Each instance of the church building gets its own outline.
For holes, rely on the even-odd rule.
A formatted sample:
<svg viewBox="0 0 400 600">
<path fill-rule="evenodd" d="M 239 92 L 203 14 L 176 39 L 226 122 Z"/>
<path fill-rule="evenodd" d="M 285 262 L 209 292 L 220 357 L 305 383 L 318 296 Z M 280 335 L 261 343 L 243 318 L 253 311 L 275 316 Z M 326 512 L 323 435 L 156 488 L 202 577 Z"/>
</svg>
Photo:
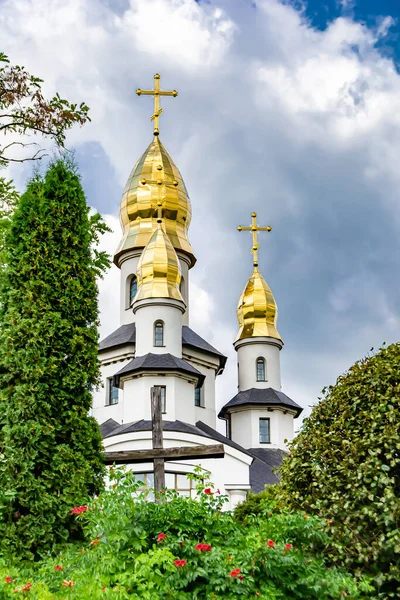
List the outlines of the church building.
<svg viewBox="0 0 400 600">
<path fill-rule="evenodd" d="M 238 393 L 216 413 L 215 379 L 223 376 L 227 358 L 190 327 L 189 275 L 197 260 L 187 236 L 192 217 L 191 201 L 180 172 L 160 140 L 158 122 L 161 111 L 159 104 L 160 96 L 177 96 L 177 91 L 165 92 L 160 89 L 160 77 L 156 74 L 154 90 L 137 90 L 138 95 L 154 95 L 154 138 L 133 168 L 123 192 L 120 207 L 122 236 L 114 255 L 114 262 L 120 270 L 120 327 L 100 342 L 99 355 L 103 387 L 94 393 L 92 414 L 99 422 L 106 452 L 150 449 L 152 444 L 151 398 L 154 388 L 160 389 L 164 448 L 224 444 L 224 457 L 165 461 L 165 484 L 184 495 L 190 495 L 192 483 L 186 476 L 199 464 L 210 473 L 210 478 L 221 493 L 229 495 L 228 509 L 245 499 L 249 490 L 258 492 L 278 480 L 272 470 L 282 462 L 288 440 L 293 437 L 295 419 L 303 409 L 281 391 L 280 358 L 283 342 L 277 330 L 277 306 L 273 295 L 258 267 L 258 231 L 271 229 L 258 227 L 255 212 L 250 227 L 238 227 L 251 231 L 253 238 L 253 271 L 240 297 L 237 310 L 239 329 L 233 344 L 237 353 L 238 377 Z M 128 465 L 149 488 L 155 480 L 153 462 Z M 226 423 L 226 436 L 217 431 L 217 418 Z"/>
</svg>

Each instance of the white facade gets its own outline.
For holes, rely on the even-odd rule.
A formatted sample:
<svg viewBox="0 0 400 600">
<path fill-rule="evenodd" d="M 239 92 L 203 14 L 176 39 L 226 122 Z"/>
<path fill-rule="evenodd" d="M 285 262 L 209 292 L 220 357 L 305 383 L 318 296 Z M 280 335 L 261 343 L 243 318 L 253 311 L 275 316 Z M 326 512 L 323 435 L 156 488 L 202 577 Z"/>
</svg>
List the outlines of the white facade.
<svg viewBox="0 0 400 600">
<path fill-rule="evenodd" d="M 225 505 L 225 509 L 233 509 L 239 501 L 244 501 L 250 488 L 249 468 L 254 458 L 228 445 L 224 445 L 226 456 L 222 459 L 214 459 L 182 461 L 165 461 L 166 481 L 168 480 L 168 473 L 192 473 L 195 467 L 201 465 L 209 471 L 215 490 L 219 489 L 221 494 L 227 494 L 229 498 L 229 504 Z M 105 451 L 113 451 L 143 449 L 150 449 L 152 445 L 151 431 L 124 434 L 104 439 Z M 215 440 L 206 437 L 172 431 L 164 431 L 163 438 L 164 448 L 181 446 L 185 447 L 190 446 L 215 444 Z M 130 470 L 136 473 L 147 473 L 152 471 L 153 467 L 152 463 L 142 463 L 128 466 Z"/>
<path fill-rule="evenodd" d="M 175 300 L 161 298 L 159 299 L 148 299 L 134 302 L 133 311 L 137 316 L 136 321 L 136 356 L 142 356 L 148 353 L 162 354 L 169 353 L 179 358 L 182 358 L 182 314 L 185 310 L 185 306 L 182 302 Z M 154 342 L 155 328 L 155 323 L 162 323 L 164 340 L 162 346 L 156 346 Z"/>
<path fill-rule="evenodd" d="M 238 387 L 239 391 L 255 388 L 261 389 L 267 387 L 271 387 L 277 390 L 281 390 L 280 356 L 279 354 L 283 344 L 279 339 L 255 337 L 238 340 L 234 345 L 237 352 L 238 368 Z M 265 380 L 257 381 L 257 358 L 263 358 L 265 362 Z"/>
<path fill-rule="evenodd" d="M 287 441 L 293 440 L 293 420 L 296 413 L 282 408 L 276 408 L 262 409 L 255 407 L 243 407 L 240 411 L 239 406 L 236 410 L 232 409 L 230 417 L 231 438 L 241 445 L 245 448 L 275 448 L 285 450 L 287 449 Z M 264 443 L 260 441 L 260 419 L 269 419 L 270 442 Z"/>
</svg>

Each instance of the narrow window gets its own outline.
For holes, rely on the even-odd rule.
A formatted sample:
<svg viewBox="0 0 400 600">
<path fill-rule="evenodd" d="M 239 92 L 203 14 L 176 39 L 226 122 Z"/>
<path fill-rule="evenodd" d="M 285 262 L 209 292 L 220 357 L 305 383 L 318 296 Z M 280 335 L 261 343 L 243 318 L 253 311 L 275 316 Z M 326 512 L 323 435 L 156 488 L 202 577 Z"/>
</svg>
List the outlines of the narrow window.
<svg viewBox="0 0 400 600">
<path fill-rule="evenodd" d="M 133 275 L 130 281 L 129 294 L 129 306 L 131 306 L 134 299 L 136 295 L 137 291 L 137 279 L 136 275 Z"/>
<path fill-rule="evenodd" d="M 265 375 L 265 359 L 261 357 L 258 357 L 256 363 L 256 369 L 257 381 L 264 381 L 266 380 Z"/>
<path fill-rule="evenodd" d="M 259 439 L 260 443 L 270 443 L 270 419 L 268 418 L 260 418 L 259 421 Z"/>
<path fill-rule="evenodd" d="M 164 415 L 166 412 L 166 386 L 153 386 L 155 387 L 151 389 L 158 390 L 160 390 L 161 406 L 161 411 Z"/>
<path fill-rule="evenodd" d="M 201 389 L 200 387 L 196 387 L 194 393 L 195 406 L 201 407 Z"/>
<path fill-rule="evenodd" d="M 162 321 L 156 321 L 154 327 L 154 346 L 159 347 L 163 347 L 164 345 L 164 325 Z"/>
<path fill-rule="evenodd" d="M 113 383 L 113 378 L 111 377 L 107 379 L 106 390 L 107 395 L 106 398 L 106 405 L 113 405 L 118 404 L 118 400 L 119 388 L 114 386 Z"/>
</svg>

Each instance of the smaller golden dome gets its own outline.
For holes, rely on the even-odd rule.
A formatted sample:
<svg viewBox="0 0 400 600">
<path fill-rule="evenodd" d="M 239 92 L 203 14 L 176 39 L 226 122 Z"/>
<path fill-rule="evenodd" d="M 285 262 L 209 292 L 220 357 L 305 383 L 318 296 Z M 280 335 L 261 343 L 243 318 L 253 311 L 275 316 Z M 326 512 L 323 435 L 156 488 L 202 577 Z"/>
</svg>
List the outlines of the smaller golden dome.
<svg viewBox="0 0 400 600">
<path fill-rule="evenodd" d="M 245 287 L 240 297 L 237 309 L 237 314 L 239 325 L 239 331 L 235 341 L 242 339 L 256 337 L 271 337 L 282 341 L 276 327 L 278 316 L 278 309 L 272 292 L 264 279 L 259 272 L 255 265 L 254 270 Z"/>
<path fill-rule="evenodd" d="M 179 261 L 174 248 L 168 236 L 164 231 L 160 222 L 143 251 L 138 263 L 136 272 L 137 276 L 138 291 L 135 297 L 134 302 L 145 299 L 154 298 L 170 298 L 176 300 L 183 301 L 179 286 L 181 281 L 181 269 Z"/>
</svg>

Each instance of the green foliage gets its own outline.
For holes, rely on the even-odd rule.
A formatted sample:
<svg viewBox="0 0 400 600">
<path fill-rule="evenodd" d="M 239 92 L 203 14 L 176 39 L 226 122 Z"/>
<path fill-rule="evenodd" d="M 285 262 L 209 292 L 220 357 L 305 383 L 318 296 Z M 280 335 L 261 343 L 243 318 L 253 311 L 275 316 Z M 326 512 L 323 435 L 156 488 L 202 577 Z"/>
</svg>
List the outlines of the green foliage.
<svg viewBox="0 0 400 600">
<path fill-rule="evenodd" d="M 217 494 L 205 493 L 203 484 L 196 500 L 180 497 L 173 492 L 166 491 L 160 504 L 147 501 L 146 493 L 140 493 L 133 475 L 116 469 L 110 469 L 111 485 L 108 491 L 104 492 L 76 519 L 83 522 L 88 541 L 83 544 L 70 544 L 60 555 L 37 564 L 34 569 L 9 562 L 0 569 L 0 599 L 23 597 L 22 587 L 31 584 L 29 596 L 32 600 L 69 599 L 89 600 L 106 599 L 158 600 L 169 598 L 176 600 L 232 600 L 236 598 L 274 600 L 363 598 L 369 587 L 365 582 L 356 584 L 346 573 L 327 566 L 322 552 L 317 555 L 310 551 L 310 546 L 325 546 L 328 538 L 319 519 L 314 517 L 304 519 L 302 514 L 266 513 L 245 526 L 234 521 L 230 513 L 221 511 L 226 499 Z"/>
<path fill-rule="evenodd" d="M 103 485 L 102 441 L 96 421 L 88 415 L 91 404 L 91 391 L 98 381 L 97 340 L 98 313 L 96 276 L 109 264 L 106 255 L 90 247 L 105 228 L 98 215 L 90 217 L 79 178 L 74 169 L 66 160 L 59 160 L 51 165 L 44 177 L 35 176 L 20 199 L 12 216 L 6 237 L 5 267 L 0 288 L 0 522 L 1 545 L 21 555 L 37 556 L 69 538 L 81 536 L 80 528 L 70 514 L 71 505 L 84 503 L 88 497 L 100 492 Z"/>
<path fill-rule="evenodd" d="M 235 520 L 244 523 L 248 520 L 248 517 L 258 515 L 264 514 L 267 507 L 275 509 L 279 507 L 279 488 L 277 484 L 266 486 L 265 490 L 257 494 L 251 492 L 246 500 L 237 505 L 234 511 L 234 516 Z"/>
<path fill-rule="evenodd" d="M 359 572 L 367 572 L 373 575 L 376 586 L 375 598 L 400 598 L 400 430 L 400 344 L 392 344 L 354 364 L 334 385 L 325 390 L 323 399 L 313 410 L 310 418 L 306 420 L 300 433 L 291 444 L 291 452 L 281 467 L 281 484 L 285 500 L 290 506 L 324 516 L 334 537 L 333 559 Z"/>
<path fill-rule="evenodd" d="M 23 136 L 28 133 L 41 134 L 50 138 L 60 147 L 64 146 L 66 131 L 76 124 L 82 125 L 89 120 L 88 113 L 89 109 L 84 102 L 78 106 L 62 98 L 57 94 L 49 101 L 44 98 L 41 87 L 42 80 L 29 74 L 23 67 L 17 65 L 11 66 L 8 57 L 0 51 L 0 134 L 16 134 Z M 29 143 L 22 139 L 18 141 L 14 139 L 0 147 L 0 167 L 12 162 L 23 162 L 27 160 L 38 160 L 44 156 L 43 150 L 35 143 Z M 28 153 L 12 154 L 18 147 L 26 151 L 29 147 Z"/>
</svg>

